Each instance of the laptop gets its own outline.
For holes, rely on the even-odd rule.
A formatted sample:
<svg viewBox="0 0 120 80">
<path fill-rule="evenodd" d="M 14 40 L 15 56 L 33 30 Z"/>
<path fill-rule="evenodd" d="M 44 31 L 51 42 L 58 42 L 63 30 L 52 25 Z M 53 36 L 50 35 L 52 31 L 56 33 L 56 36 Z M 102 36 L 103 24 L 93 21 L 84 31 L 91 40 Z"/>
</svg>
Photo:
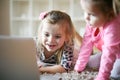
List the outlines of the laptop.
<svg viewBox="0 0 120 80">
<path fill-rule="evenodd" d="M 37 63 L 36 58 L 36 49 L 34 39 L 30 37 L 12 37 L 4 36 L 0 36 L 0 80 L 40 80 L 40 75 L 38 71 Z"/>
</svg>

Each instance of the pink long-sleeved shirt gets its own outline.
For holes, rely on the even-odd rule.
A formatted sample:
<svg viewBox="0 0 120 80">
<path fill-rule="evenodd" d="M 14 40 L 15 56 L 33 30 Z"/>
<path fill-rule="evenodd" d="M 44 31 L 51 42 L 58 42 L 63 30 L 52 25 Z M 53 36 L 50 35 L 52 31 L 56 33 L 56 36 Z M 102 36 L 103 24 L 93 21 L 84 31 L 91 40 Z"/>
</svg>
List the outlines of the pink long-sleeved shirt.
<svg viewBox="0 0 120 80">
<path fill-rule="evenodd" d="M 91 54 L 93 47 L 94 46 L 95 46 L 102 51 L 101 61 L 99 71 L 97 76 L 95 80 L 109 80 L 110 73 L 113 67 L 113 65 L 116 59 L 119 58 L 120 58 L 120 15 L 118 15 L 115 19 L 108 23 L 104 25 L 105 26 L 98 29 L 99 28 L 92 28 L 92 27 L 88 25 L 87 24 L 86 29 L 83 40 L 80 50 L 79 56 L 74 69 L 77 71 L 81 71 L 85 68 Z"/>
</svg>

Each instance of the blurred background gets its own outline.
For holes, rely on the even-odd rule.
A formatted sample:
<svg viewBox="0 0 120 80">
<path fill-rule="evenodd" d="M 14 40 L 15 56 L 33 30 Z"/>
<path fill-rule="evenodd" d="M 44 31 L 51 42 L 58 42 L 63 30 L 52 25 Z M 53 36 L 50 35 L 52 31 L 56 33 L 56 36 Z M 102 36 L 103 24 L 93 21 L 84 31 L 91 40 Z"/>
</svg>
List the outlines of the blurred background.
<svg viewBox="0 0 120 80">
<path fill-rule="evenodd" d="M 38 18 L 40 13 L 45 11 L 54 10 L 60 10 L 65 12 L 70 15 L 72 20 L 75 27 L 75 28 L 80 35 L 83 36 L 85 25 L 85 23 L 83 17 L 83 12 L 80 5 L 80 0 L 0 0 L 0 35 L 17 36 L 27 36 L 31 37 L 36 36 L 37 32 L 37 30 L 41 21 Z"/>
</svg>

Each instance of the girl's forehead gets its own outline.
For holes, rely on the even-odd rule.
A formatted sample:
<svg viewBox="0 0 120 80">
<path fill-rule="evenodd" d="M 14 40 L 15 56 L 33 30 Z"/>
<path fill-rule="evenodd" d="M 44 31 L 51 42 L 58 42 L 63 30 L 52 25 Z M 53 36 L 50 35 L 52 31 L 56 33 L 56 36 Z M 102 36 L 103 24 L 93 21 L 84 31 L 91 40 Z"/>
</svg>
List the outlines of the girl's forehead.
<svg viewBox="0 0 120 80">
<path fill-rule="evenodd" d="M 53 33 L 64 33 L 65 32 L 65 28 L 63 27 L 66 27 L 62 24 L 55 24 L 45 23 L 44 25 L 43 23 L 43 27 L 42 30 L 45 31 Z"/>
<path fill-rule="evenodd" d="M 47 22 L 43 24 L 43 27 L 51 28 L 56 29 L 63 29 L 63 31 L 66 27 L 66 23 L 56 23 L 54 24 Z"/>
<path fill-rule="evenodd" d="M 84 10 L 88 12 L 99 13 L 101 13 L 102 12 L 98 6 L 98 5 L 93 4 L 92 2 L 90 3 L 89 3 L 85 1 L 84 0 L 82 4 L 81 2 L 81 5 L 83 9 Z"/>
</svg>

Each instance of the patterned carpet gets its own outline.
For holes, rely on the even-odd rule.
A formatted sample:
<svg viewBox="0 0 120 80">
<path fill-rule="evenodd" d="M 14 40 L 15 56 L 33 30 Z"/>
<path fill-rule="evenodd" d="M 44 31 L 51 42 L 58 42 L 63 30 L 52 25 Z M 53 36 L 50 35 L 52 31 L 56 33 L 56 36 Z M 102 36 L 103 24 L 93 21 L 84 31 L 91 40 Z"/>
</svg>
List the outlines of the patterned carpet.
<svg viewBox="0 0 120 80">
<path fill-rule="evenodd" d="M 84 72 L 78 73 L 74 71 L 70 71 L 69 73 L 61 73 L 63 74 L 58 73 L 54 74 L 49 74 L 45 73 L 40 76 L 40 80 L 94 80 L 94 79 L 98 73 L 98 70 L 96 69 L 85 69 L 87 70 L 82 71 Z M 109 79 L 112 80 L 120 80 L 120 78 L 118 79 Z"/>
<path fill-rule="evenodd" d="M 60 73 L 53 74 L 49 74 L 45 73 L 41 75 L 40 80 L 94 80 L 94 79 L 96 76 L 98 72 L 99 71 L 93 70 L 88 70 L 88 69 L 80 73 L 74 72 L 76 71 L 71 71 L 68 73 L 64 73 L 60 74 Z"/>
</svg>

